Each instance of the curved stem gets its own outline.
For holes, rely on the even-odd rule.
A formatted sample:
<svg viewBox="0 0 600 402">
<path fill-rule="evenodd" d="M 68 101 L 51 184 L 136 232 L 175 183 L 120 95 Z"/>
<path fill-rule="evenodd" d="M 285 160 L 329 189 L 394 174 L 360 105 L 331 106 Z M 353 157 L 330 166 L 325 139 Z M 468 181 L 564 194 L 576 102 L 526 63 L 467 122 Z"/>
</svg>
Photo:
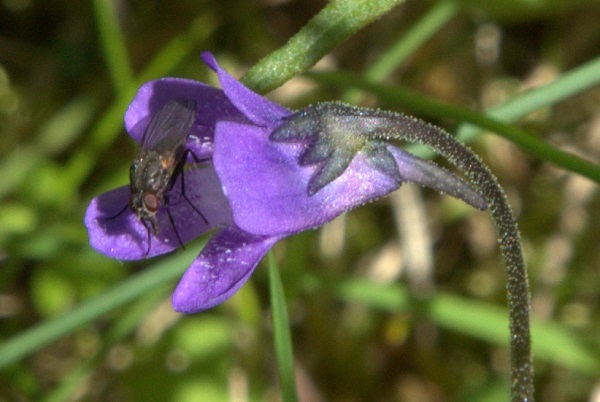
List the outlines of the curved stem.
<svg viewBox="0 0 600 402">
<path fill-rule="evenodd" d="M 499 246 L 506 265 L 507 283 L 507 294 L 510 319 L 511 370 L 511 402 L 532 402 L 534 393 L 533 384 L 533 366 L 531 357 L 530 326 L 530 299 L 528 277 L 520 239 L 520 233 L 505 194 L 496 178 L 478 156 L 467 147 L 441 129 L 417 119 L 394 113 L 380 112 L 388 119 L 392 120 L 394 124 L 387 125 L 385 132 L 372 133 L 374 137 L 384 137 L 422 143 L 432 148 L 464 172 L 478 191 L 483 195 L 489 207 L 498 235 Z"/>
<path fill-rule="evenodd" d="M 398 184 L 404 180 L 394 159 L 381 149 L 382 141 L 387 143 L 394 139 L 420 143 L 430 147 L 460 169 L 464 171 L 489 208 L 497 231 L 500 248 L 506 266 L 511 348 L 511 402 L 533 402 L 533 368 L 531 354 L 530 327 L 530 298 L 527 272 L 522 250 L 519 230 L 504 192 L 496 178 L 476 154 L 445 131 L 421 120 L 393 112 L 356 107 L 338 102 L 327 102 L 306 107 L 291 116 L 284 123 L 271 133 L 270 138 L 275 141 L 305 141 L 309 143 L 301 159 L 309 155 L 314 159 L 325 163 L 311 180 L 320 175 L 323 169 L 331 167 L 322 187 L 342 174 L 348 165 L 348 155 L 352 156 L 361 151 L 375 168 L 392 177 Z M 433 188 L 441 188 L 468 202 L 468 197 L 454 186 L 450 188 L 442 186 Z M 441 178 L 428 173 L 428 183 L 444 184 Z M 470 204 L 486 209 L 483 202 Z M 407 163 L 418 163 L 414 160 Z"/>
</svg>

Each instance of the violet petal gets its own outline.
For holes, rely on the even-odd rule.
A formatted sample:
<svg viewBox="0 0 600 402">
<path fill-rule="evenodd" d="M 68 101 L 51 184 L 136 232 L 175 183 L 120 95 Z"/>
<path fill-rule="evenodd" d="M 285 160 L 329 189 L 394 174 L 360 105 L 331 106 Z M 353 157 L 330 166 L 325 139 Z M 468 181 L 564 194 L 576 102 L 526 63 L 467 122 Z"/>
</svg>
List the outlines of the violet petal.
<svg viewBox="0 0 600 402">
<path fill-rule="evenodd" d="M 255 234 L 268 235 L 288 234 L 315 227 L 331 220 L 342 212 L 384 195 L 398 188 L 398 184 L 390 177 L 373 168 L 360 153 L 351 162 L 344 174 L 312 196 L 308 196 L 308 184 L 318 166 L 301 167 L 298 163 L 299 154 L 303 151 L 303 145 L 274 143 L 268 140 L 269 131 L 259 127 L 229 122 L 222 122 L 217 124 L 215 135 L 215 151 L 213 162 L 231 206 L 236 224 L 242 229 Z"/>
<path fill-rule="evenodd" d="M 232 296 L 248 279 L 264 255 L 281 237 L 266 237 L 250 234 L 232 226 L 219 231 L 211 238 L 198 257 L 186 271 L 173 294 L 173 308 L 180 312 L 189 314 L 194 313 L 216 306 Z"/>
<path fill-rule="evenodd" d="M 209 52 L 206 51 L 202 53 L 202 58 L 208 66 L 218 74 L 219 81 L 225 94 L 236 107 L 250 120 L 257 125 L 274 127 L 279 124 L 283 119 L 291 114 L 288 109 L 252 91 L 237 80 L 226 71 L 220 67 L 214 56 Z"/>
<path fill-rule="evenodd" d="M 125 127 L 129 134 L 139 143 L 151 119 L 166 102 L 174 98 L 191 99 L 197 103 L 197 118 L 191 129 L 185 146 L 192 151 L 198 158 L 203 159 L 211 156 L 213 147 L 214 127 L 218 120 L 227 120 L 243 122 L 248 121 L 240 111 L 236 109 L 221 90 L 193 80 L 178 78 L 163 78 L 142 84 L 125 114 Z"/>
<path fill-rule="evenodd" d="M 147 229 L 131 210 L 128 205 L 130 194 L 129 186 L 124 186 L 103 194 L 93 199 L 87 209 L 84 220 L 92 247 L 103 254 L 122 260 L 137 260 L 165 254 L 180 246 L 164 205 L 157 213 L 159 233 L 151 238 L 151 247 L 148 252 Z M 183 177 L 185 181 L 185 193 L 187 197 L 208 221 L 208 226 L 181 194 L 181 175 L 169 193 L 169 209 L 179 235 L 184 243 L 193 239 L 215 227 L 233 224 L 231 212 L 213 167 L 208 164 L 186 170 Z"/>
<path fill-rule="evenodd" d="M 243 230 L 260 235 L 290 234 L 322 225 L 344 212 L 380 197 L 398 188 L 397 176 L 392 177 L 375 168 L 361 152 L 356 155 L 344 173 L 312 196 L 308 194 L 309 183 L 320 166 L 299 167 L 298 158 L 303 149 L 303 145 L 274 143 L 268 140 L 268 130 L 253 126 L 229 122 L 217 123 L 213 162 L 231 206 L 236 224 Z M 482 197 L 465 182 L 450 172 L 433 163 L 416 157 L 389 144 L 388 149 L 396 160 L 402 181 L 410 181 L 445 192 L 462 199 L 479 208 L 485 208 L 486 204 Z"/>
</svg>

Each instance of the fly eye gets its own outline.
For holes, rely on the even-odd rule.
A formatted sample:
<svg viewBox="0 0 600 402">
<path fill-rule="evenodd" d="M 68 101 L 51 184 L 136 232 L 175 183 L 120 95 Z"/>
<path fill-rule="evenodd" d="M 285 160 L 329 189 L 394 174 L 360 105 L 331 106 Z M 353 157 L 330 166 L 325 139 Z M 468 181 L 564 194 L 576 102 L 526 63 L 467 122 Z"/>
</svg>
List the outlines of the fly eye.
<svg viewBox="0 0 600 402">
<path fill-rule="evenodd" d="M 151 193 L 145 193 L 143 197 L 143 200 L 144 206 L 147 210 L 151 212 L 157 212 L 160 206 L 159 200 L 157 196 Z"/>
</svg>

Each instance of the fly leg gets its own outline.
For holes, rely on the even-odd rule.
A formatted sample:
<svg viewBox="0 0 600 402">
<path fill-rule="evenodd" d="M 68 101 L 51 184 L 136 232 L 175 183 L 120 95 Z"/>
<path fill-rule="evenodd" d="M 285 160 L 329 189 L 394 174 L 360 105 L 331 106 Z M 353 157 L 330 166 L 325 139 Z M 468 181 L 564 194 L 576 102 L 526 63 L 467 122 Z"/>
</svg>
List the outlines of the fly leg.
<svg viewBox="0 0 600 402">
<path fill-rule="evenodd" d="M 168 191 L 164 194 L 164 202 L 169 220 L 173 228 L 178 241 L 183 250 L 185 248 L 183 242 L 179 234 L 173 217 L 170 211 L 169 193 L 173 188 L 178 176 L 181 175 L 181 194 L 183 197 L 192 208 L 202 219 L 206 225 L 208 225 L 208 221 L 200 211 L 191 201 L 187 196 L 185 192 L 185 180 L 184 167 L 188 154 L 191 154 L 195 161 L 199 163 L 209 159 L 199 160 L 193 152 L 186 149 L 184 155 L 176 166 L 172 176 Z"/>
<path fill-rule="evenodd" d="M 166 209 L 169 220 L 172 226 L 180 246 L 185 251 L 185 247 L 178 232 L 175 222 L 170 211 L 168 194 L 164 194 L 165 205 Z"/>
<path fill-rule="evenodd" d="M 178 164 L 175 169 L 170 189 L 174 186 L 175 181 L 180 172 L 181 175 L 181 194 L 183 197 L 197 214 L 198 214 L 207 226 L 209 223 L 205 216 L 202 213 L 191 201 L 187 196 L 185 190 L 185 181 L 184 166 L 188 155 L 192 156 L 196 163 L 204 162 L 210 160 L 210 158 L 202 159 L 200 160 L 191 150 L 187 149 L 186 150 L 183 157 Z"/>
<path fill-rule="evenodd" d="M 147 231 L 147 242 L 148 246 L 146 251 L 144 257 L 147 257 L 151 249 L 151 238 L 152 240 L 151 231 L 151 224 L 145 220 L 143 220 L 144 226 L 146 227 Z"/>
<path fill-rule="evenodd" d="M 114 215 L 109 217 L 103 218 L 102 219 L 107 221 L 115 219 L 121 215 L 126 211 L 129 206 L 127 203 L 119 212 Z"/>
</svg>

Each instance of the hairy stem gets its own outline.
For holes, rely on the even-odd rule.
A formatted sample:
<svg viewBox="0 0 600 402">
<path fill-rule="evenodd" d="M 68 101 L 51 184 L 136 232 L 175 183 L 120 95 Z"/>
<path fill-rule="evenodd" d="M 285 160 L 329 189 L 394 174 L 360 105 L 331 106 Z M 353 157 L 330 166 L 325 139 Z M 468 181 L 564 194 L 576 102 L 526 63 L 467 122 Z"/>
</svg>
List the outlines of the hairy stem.
<svg viewBox="0 0 600 402">
<path fill-rule="evenodd" d="M 314 185 L 316 176 L 320 183 L 314 191 L 309 188 L 309 194 L 314 193 L 342 174 L 355 154 L 360 152 L 371 161 L 372 165 L 382 172 L 395 177 L 391 171 L 399 168 L 389 150 L 382 148 L 393 139 L 421 143 L 430 147 L 464 172 L 470 180 L 471 184 L 489 207 L 497 231 L 500 248 L 506 265 L 511 349 L 511 402 L 533 402 L 533 370 L 530 340 L 530 298 L 527 272 L 522 250 L 519 230 L 504 192 L 496 178 L 481 160 L 467 147 L 441 129 L 417 119 L 393 112 L 356 107 L 338 102 L 327 102 L 316 105 L 311 105 L 291 116 L 271 134 L 270 138 L 275 141 L 306 141 L 308 146 L 300 160 L 312 163 L 327 161 L 311 180 Z M 440 187 L 475 206 L 485 209 L 483 202 L 463 194 L 454 187 L 445 187 L 442 178 L 432 175 L 430 183 L 438 183 Z M 319 180 L 324 168 L 328 168 L 324 180 Z M 402 179 L 398 171 L 398 185 Z"/>
<path fill-rule="evenodd" d="M 370 133 L 372 137 L 389 139 L 396 139 L 422 143 L 430 147 L 446 158 L 466 174 L 475 188 L 483 195 L 488 205 L 497 230 L 500 249 L 506 265 L 507 283 L 507 295 L 510 319 L 511 369 L 511 402 L 530 402 L 534 401 L 533 370 L 530 346 L 530 299 L 528 279 L 520 238 L 520 233 L 505 194 L 496 178 L 478 156 L 474 154 L 471 150 L 441 129 L 420 120 L 395 113 L 379 112 L 383 118 L 389 119 L 396 124 L 387 125 L 385 132 Z"/>
</svg>

